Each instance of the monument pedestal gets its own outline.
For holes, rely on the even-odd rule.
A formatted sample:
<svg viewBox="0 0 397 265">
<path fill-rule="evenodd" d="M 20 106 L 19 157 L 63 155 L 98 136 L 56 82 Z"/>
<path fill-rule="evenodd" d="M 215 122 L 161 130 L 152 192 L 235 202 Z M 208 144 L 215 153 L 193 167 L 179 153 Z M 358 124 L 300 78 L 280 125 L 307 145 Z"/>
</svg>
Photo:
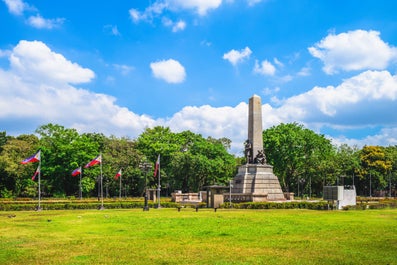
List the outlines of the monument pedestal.
<svg viewBox="0 0 397 265">
<path fill-rule="evenodd" d="M 247 164 L 239 167 L 238 172 L 233 181 L 232 193 L 251 194 L 252 201 L 284 201 L 285 199 L 284 194 L 281 188 L 278 178 L 274 175 L 272 166 L 267 164 Z"/>
</svg>

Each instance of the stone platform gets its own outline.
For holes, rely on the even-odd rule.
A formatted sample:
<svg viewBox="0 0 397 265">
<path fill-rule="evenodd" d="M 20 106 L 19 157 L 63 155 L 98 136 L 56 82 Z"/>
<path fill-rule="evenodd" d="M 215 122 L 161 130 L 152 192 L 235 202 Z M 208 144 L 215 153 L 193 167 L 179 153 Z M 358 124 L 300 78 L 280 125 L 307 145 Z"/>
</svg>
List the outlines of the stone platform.
<svg viewBox="0 0 397 265">
<path fill-rule="evenodd" d="M 284 194 L 282 190 L 278 179 L 276 175 L 274 175 L 272 166 L 267 164 L 247 164 L 239 167 L 238 172 L 233 181 L 233 187 L 231 192 L 234 194 L 251 194 L 252 201 L 284 201 L 285 199 Z"/>
</svg>

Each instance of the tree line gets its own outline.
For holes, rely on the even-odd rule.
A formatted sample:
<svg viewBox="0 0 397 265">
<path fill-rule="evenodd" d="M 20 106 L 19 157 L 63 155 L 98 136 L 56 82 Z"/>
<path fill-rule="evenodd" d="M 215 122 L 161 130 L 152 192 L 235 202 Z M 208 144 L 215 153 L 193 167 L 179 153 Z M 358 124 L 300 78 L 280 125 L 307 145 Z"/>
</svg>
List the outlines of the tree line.
<svg viewBox="0 0 397 265">
<path fill-rule="evenodd" d="M 147 129 L 135 139 L 124 137 L 106 136 L 100 133 L 78 133 L 76 129 L 68 128 L 55 124 L 46 124 L 38 128 L 35 134 L 12 136 L 7 135 L 5 131 L 0 133 L 0 197 L 37 197 L 37 182 L 31 178 L 38 166 L 34 163 L 22 165 L 22 160 L 41 150 L 41 188 L 43 196 L 55 197 L 76 196 L 79 191 L 79 178 L 71 175 L 73 170 L 86 164 L 101 153 L 102 159 L 103 181 L 105 196 L 112 197 L 120 195 L 137 197 L 143 195 L 146 176 L 148 188 L 156 188 L 157 180 L 153 173 L 155 162 L 160 154 L 160 168 L 162 195 L 167 196 L 176 189 L 185 192 L 197 192 L 205 186 L 216 184 L 225 185 L 235 176 L 238 167 L 246 162 L 243 156 L 243 142 L 241 156 L 229 154 L 231 141 L 226 138 L 217 139 L 210 137 L 205 138 L 198 134 L 187 131 L 176 133 L 165 127 L 159 126 Z M 395 196 L 397 160 L 397 146 L 365 146 L 360 148 L 343 145 L 335 148 L 327 138 L 296 123 L 288 123 L 275 126 L 263 131 L 264 146 L 267 163 L 272 165 L 284 191 L 294 192 L 296 196 L 322 196 L 323 185 L 355 185 L 359 196 Z M 83 170 L 81 183 L 83 196 L 98 196 L 98 181 L 100 174 L 99 166 Z M 149 172 L 142 172 L 139 166 L 142 162 L 148 162 L 153 165 Z M 113 177 L 122 168 L 122 189 Z"/>
</svg>

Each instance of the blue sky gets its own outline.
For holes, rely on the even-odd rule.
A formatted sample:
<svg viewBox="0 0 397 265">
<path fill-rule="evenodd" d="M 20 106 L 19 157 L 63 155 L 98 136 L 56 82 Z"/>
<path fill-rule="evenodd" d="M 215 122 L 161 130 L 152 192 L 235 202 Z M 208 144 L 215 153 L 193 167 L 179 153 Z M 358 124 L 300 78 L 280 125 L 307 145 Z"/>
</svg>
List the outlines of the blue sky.
<svg viewBox="0 0 397 265">
<path fill-rule="evenodd" d="M 253 94 L 262 97 L 264 129 L 283 123 L 297 122 L 331 139 L 335 145 L 397 145 L 397 34 L 396 1 L 382 0 L 378 1 L 252 0 L 203 0 L 93 1 L 61 0 L 57 1 L 1 0 L 0 5 L 0 130 L 5 130 L 10 135 L 33 133 L 41 124 L 54 123 L 83 132 L 100 132 L 107 135 L 126 136 L 134 139 L 146 128 L 158 125 L 170 127 L 175 132 L 186 130 L 217 138 L 226 137 L 232 140 L 232 152 L 240 155 L 247 135 L 247 101 Z"/>
</svg>

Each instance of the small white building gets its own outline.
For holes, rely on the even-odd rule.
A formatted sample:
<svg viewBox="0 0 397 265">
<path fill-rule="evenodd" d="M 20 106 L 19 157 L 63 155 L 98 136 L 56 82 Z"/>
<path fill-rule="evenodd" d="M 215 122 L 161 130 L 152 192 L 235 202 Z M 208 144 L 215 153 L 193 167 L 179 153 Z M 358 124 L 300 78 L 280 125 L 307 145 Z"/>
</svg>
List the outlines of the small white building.
<svg viewBox="0 0 397 265">
<path fill-rule="evenodd" d="M 328 201 L 332 201 L 332 203 L 336 202 L 336 209 L 341 209 L 345 206 L 355 206 L 356 204 L 356 193 L 355 186 L 324 186 L 323 191 L 323 199 Z"/>
</svg>

